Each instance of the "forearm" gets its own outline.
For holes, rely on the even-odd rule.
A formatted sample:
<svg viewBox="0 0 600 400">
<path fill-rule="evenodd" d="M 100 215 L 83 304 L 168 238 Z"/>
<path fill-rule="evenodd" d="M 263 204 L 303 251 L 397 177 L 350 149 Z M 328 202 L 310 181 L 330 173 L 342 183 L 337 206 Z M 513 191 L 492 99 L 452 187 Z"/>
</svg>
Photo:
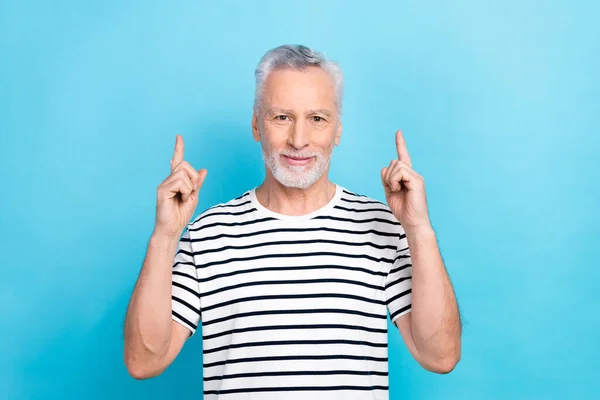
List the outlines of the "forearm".
<svg viewBox="0 0 600 400">
<path fill-rule="evenodd" d="M 446 272 L 437 244 L 435 232 L 432 227 L 406 232 L 412 261 L 412 298 L 411 329 L 415 347 L 424 363 L 432 365 L 449 365 L 454 366 L 460 357 L 460 337 L 461 333 L 460 318 L 454 292 L 449 278 Z"/>
<path fill-rule="evenodd" d="M 134 368 L 135 366 L 151 364 L 163 358 L 168 353 L 172 332 L 171 302 L 172 284 L 172 265 L 177 248 L 177 240 L 168 240 L 154 236 L 150 239 L 145 259 L 128 308 L 125 326 L 125 355 L 126 363 Z"/>
</svg>

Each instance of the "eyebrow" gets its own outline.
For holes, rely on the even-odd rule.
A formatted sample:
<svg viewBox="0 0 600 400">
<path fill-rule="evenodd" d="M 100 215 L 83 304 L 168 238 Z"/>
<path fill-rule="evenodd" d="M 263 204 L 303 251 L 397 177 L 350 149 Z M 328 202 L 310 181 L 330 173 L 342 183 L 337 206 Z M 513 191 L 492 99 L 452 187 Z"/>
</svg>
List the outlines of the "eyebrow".
<svg viewBox="0 0 600 400">
<path fill-rule="evenodd" d="M 331 112 L 329 110 L 321 108 L 321 109 L 308 110 L 307 115 L 320 114 L 322 114 L 328 117 L 332 116 L 331 115 Z"/>
<path fill-rule="evenodd" d="M 276 114 L 294 114 L 294 111 L 290 109 L 285 109 L 277 107 L 272 107 L 267 110 L 267 114 L 271 115 Z M 326 109 L 322 108 L 318 109 L 312 109 L 307 111 L 306 114 L 307 115 L 322 114 L 329 117 L 332 115 L 330 111 Z"/>
</svg>

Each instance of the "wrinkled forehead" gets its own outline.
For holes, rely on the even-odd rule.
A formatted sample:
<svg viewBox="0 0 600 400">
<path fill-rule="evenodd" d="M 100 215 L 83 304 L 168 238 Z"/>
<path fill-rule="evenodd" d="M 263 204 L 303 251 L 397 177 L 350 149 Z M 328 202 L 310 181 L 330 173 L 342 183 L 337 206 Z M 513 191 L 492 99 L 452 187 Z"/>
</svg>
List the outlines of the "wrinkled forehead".
<svg viewBox="0 0 600 400">
<path fill-rule="evenodd" d="M 334 81 L 330 74 L 318 67 L 308 67 L 301 70 L 297 70 L 286 68 L 277 69 L 271 72 L 267 78 L 263 89 L 262 98 L 264 109 L 277 108 L 290 110 L 303 111 L 314 109 L 326 110 L 333 114 L 336 109 L 336 97 Z"/>
</svg>

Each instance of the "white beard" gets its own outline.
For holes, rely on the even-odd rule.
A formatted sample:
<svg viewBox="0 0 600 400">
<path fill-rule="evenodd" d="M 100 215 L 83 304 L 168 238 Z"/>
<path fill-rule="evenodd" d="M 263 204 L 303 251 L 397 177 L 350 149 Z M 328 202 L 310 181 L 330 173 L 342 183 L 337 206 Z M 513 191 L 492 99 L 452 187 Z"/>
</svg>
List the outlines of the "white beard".
<svg viewBox="0 0 600 400">
<path fill-rule="evenodd" d="M 327 156 L 317 152 L 304 152 L 286 151 L 279 153 L 271 149 L 261 132 L 261 139 L 263 158 L 267 167 L 276 179 L 285 187 L 294 188 L 307 189 L 313 185 L 325 172 L 329 166 L 331 151 L 334 145 L 333 141 L 328 149 Z M 304 166 L 298 166 L 290 165 L 284 162 L 281 157 L 285 155 L 300 158 L 315 157 L 314 161 L 310 165 Z"/>
</svg>

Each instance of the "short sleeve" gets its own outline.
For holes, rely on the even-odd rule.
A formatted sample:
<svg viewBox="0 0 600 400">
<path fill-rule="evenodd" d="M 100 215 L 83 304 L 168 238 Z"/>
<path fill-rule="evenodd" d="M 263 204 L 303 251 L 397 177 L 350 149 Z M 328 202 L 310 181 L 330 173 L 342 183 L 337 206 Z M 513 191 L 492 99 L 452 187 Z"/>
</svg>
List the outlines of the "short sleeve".
<svg viewBox="0 0 600 400">
<path fill-rule="evenodd" d="M 386 302 L 390 316 L 391 321 L 394 322 L 400 317 L 411 311 L 412 297 L 412 265 L 408 242 L 403 232 L 398 242 L 398 246 L 393 264 L 391 266 L 386 278 L 385 287 Z"/>
<path fill-rule="evenodd" d="M 186 229 L 178 244 L 178 248 L 174 260 L 172 271 L 172 319 L 183 325 L 191 331 L 190 336 L 194 334 L 200 321 L 200 293 L 199 286 L 189 230 Z"/>
</svg>

